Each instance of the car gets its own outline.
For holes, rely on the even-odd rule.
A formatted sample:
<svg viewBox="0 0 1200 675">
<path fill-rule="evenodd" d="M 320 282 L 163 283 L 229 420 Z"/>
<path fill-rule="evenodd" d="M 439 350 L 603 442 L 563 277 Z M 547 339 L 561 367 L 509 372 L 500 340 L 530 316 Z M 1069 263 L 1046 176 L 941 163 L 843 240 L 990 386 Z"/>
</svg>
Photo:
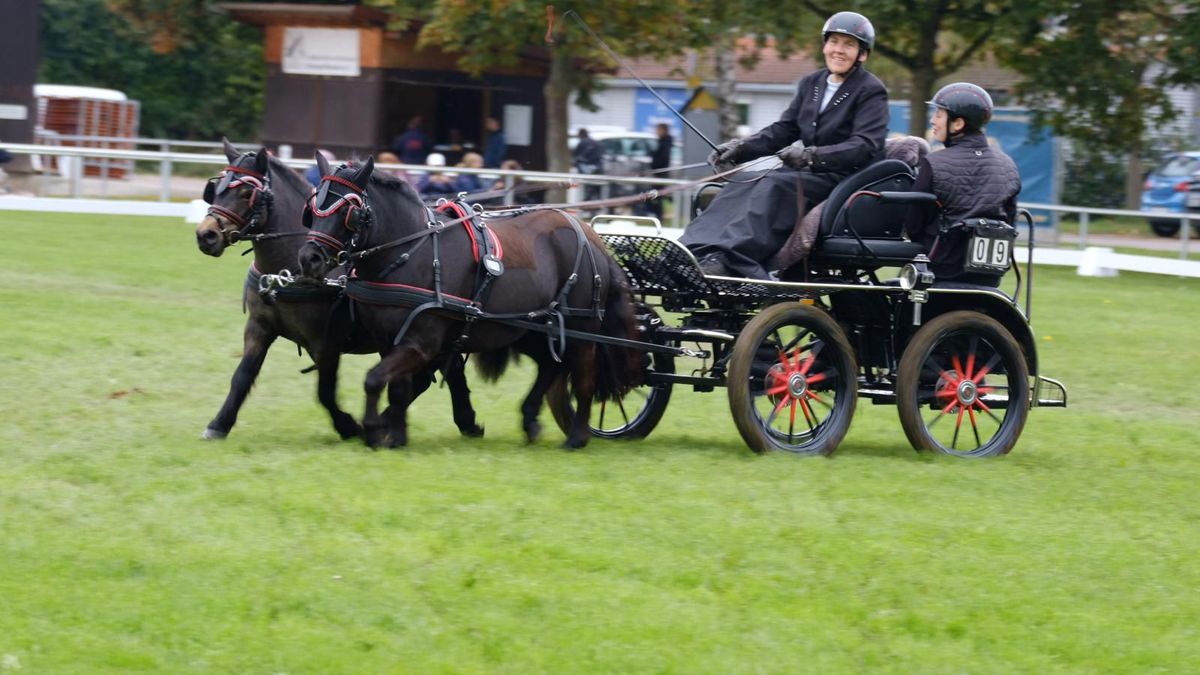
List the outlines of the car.
<svg viewBox="0 0 1200 675">
<path fill-rule="evenodd" d="M 584 127 L 589 129 L 589 135 L 599 143 L 603 149 L 604 165 L 602 174 L 618 176 L 641 176 L 648 172 L 654 150 L 657 146 L 657 135 L 649 132 L 637 132 L 625 130 Z M 681 162 L 682 152 L 677 138 L 672 150 L 671 165 L 677 167 Z M 577 132 L 572 132 L 568 142 L 569 148 L 573 151 L 578 143 Z"/>
<path fill-rule="evenodd" d="M 1144 185 L 1141 202 L 1141 210 L 1164 215 L 1147 217 L 1151 230 L 1157 235 L 1167 237 L 1175 236 L 1178 232 L 1180 223 L 1178 218 L 1165 215 L 1183 213 L 1189 209 L 1200 210 L 1200 191 L 1192 191 L 1189 196 L 1189 187 L 1193 182 L 1200 183 L 1200 176 L 1193 178 L 1200 170 L 1200 150 L 1169 155 L 1164 161 L 1162 165 L 1149 173 Z"/>
</svg>

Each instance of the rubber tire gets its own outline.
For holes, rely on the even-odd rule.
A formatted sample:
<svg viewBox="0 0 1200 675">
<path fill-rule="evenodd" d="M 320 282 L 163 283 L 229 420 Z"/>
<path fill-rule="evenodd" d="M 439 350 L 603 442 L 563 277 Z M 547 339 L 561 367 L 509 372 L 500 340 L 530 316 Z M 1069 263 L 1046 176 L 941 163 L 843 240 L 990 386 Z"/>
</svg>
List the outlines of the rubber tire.
<svg viewBox="0 0 1200 675">
<path fill-rule="evenodd" d="M 626 424 L 610 429 L 601 429 L 590 425 L 592 435 L 597 438 L 634 440 L 644 438 L 649 435 L 661 420 L 667 408 L 674 384 L 668 382 L 639 387 L 636 391 L 646 391 L 646 397 L 643 405 Z M 566 376 L 557 380 L 547 391 L 546 402 L 553 418 L 564 434 L 569 434 L 575 413 L 573 393 Z M 674 373 L 674 356 L 647 352 L 645 357 L 650 360 L 647 366 L 655 372 Z M 595 402 L 590 420 L 597 420 Z M 623 402 L 629 400 L 628 394 Z M 611 401 L 604 405 L 613 405 Z"/>
<path fill-rule="evenodd" d="M 728 395 L 732 417 L 744 441 L 755 452 L 779 450 L 805 456 L 831 454 L 845 437 L 853 417 L 857 400 L 857 368 L 854 354 L 842 329 L 824 310 L 798 302 L 788 302 L 769 306 L 745 325 L 734 345 L 727 374 Z M 795 444 L 785 442 L 780 434 L 771 433 L 755 406 L 755 399 L 767 393 L 755 394 L 752 390 L 753 377 L 752 366 L 767 338 L 779 328 L 788 325 L 802 327 L 809 330 L 824 343 L 820 355 L 836 372 L 838 385 L 832 409 L 818 425 L 810 440 Z"/>
<path fill-rule="evenodd" d="M 1030 391 L 1027 362 L 1019 344 L 998 321 L 979 312 L 955 311 L 938 316 L 921 327 L 904 350 L 897 369 L 896 401 L 901 424 L 909 441 L 915 449 L 959 456 L 986 457 L 1007 454 L 1017 442 L 1028 416 Z M 992 437 L 972 451 L 954 450 L 943 445 L 928 431 L 922 412 L 930 409 L 918 401 L 919 380 L 924 364 L 934 350 L 947 339 L 963 333 L 985 339 L 1001 358 L 1007 374 L 1009 401 L 1004 418 Z"/>
<path fill-rule="evenodd" d="M 1179 233 L 1180 227 L 1178 220 L 1148 219 L 1149 227 L 1155 235 L 1162 237 L 1174 237 Z"/>
</svg>

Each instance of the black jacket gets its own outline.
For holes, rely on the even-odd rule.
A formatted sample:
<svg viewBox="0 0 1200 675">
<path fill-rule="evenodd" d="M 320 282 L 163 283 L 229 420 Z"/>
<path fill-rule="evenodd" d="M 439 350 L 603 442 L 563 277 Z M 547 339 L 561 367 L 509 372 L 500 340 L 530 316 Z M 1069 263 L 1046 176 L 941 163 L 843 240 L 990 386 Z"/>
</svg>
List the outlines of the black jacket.
<svg viewBox="0 0 1200 675">
<path fill-rule="evenodd" d="M 673 144 L 673 137 L 669 134 L 657 139 L 657 144 L 653 152 L 650 165 L 650 169 L 664 169 L 670 167 L 671 156 L 671 152 Z"/>
<path fill-rule="evenodd" d="M 738 161 L 746 161 L 773 153 L 799 140 L 806 146 L 816 146 L 816 155 L 811 170 L 818 173 L 825 172 L 847 175 L 882 158 L 889 120 L 886 86 L 875 76 L 859 65 L 849 74 L 823 112 L 820 108 L 830 71 L 824 67 L 799 81 L 797 94 L 779 120 L 746 139 L 738 154 Z"/>
<path fill-rule="evenodd" d="M 960 277 L 967 237 L 963 232 L 940 233 L 942 226 L 973 218 L 999 219 L 1014 225 L 1017 208 L 1017 197 L 1021 188 L 1020 176 L 1013 160 L 1000 149 L 989 145 L 986 135 L 981 132 L 973 132 L 952 139 L 943 150 L 931 153 L 921 161 L 913 191 L 930 192 L 937 196 L 941 211 L 940 218 L 914 211 L 905 228 L 911 240 L 924 244 L 930 252 L 933 271 L 940 279 Z M 930 249 L 939 237 L 936 249 Z"/>
</svg>

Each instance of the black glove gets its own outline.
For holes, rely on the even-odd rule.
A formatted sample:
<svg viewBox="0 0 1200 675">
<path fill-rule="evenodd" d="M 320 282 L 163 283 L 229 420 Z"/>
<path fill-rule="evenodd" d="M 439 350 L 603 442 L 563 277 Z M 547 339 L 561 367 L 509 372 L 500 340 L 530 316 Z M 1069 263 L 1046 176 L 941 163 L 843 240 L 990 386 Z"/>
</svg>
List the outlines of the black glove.
<svg viewBox="0 0 1200 675">
<path fill-rule="evenodd" d="M 816 153 L 816 148 L 812 146 L 808 146 L 801 148 L 794 146 L 789 146 L 779 152 L 778 156 L 785 165 L 794 169 L 799 169 L 811 166 L 814 161 Z"/>
<path fill-rule="evenodd" d="M 718 173 L 731 169 L 739 163 L 737 157 L 743 143 L 740 139 L 733 139 L 718 146 L 710 153 L 707 160 L 714 168 Z"/>
</svg>

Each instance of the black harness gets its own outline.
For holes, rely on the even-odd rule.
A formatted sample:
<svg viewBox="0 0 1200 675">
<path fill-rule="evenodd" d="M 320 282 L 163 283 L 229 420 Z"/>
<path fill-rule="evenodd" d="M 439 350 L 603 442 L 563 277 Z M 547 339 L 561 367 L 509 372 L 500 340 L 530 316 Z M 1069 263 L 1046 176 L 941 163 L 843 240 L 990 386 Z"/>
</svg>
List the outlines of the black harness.
<svg viewBox="0 0 1200 675">
<path fill-rule="evenodd" d="M 392 341 L 398 345 L 417 317 L 430 310 L 446 311 L 462 316 L 463 328 L 453 344 L 452 355 L 462 351 L 477 320 L 487 320 L 546 333 L 552 355 L 560 361 L 566 345 L 566 337 L 575 332 L 566 329 L 566 319 L 573 317 L 604 318 L 600 300 L 603 283 L 593 248 L 576 217 L 560 210 L 575 231 L 578 244 L 572 272 L 548 307 L 534 311 L 505 314 L 486 312 L 484 308 L 495 280 L 504 273 L 502 245 L 484 221 L 480 208 L 460 200 L 440 201 L 435 210 L 426 206 L 427 228 L 378 246 L 356 250 L 359 234 L 366 227 L 358 222 L 348 243 L 326 233 L 311 231 L 308 240 L 334 252 L 334 261 L 346 263 L 350 269 L 345 288 L 345 295 L 355 303 L 391 306 L 414 306 Z M 355 261 L 387 249 L 410 244 L 409 248 L 386 267 L 379 276 L 383 277 L 408 262 L 428 242 L 432 249 L 432 287 L 362 280 L 356 276 L 353 267 Z M 459 297 L 443 291 L 440 252 L 442 231 L 462 223 L 472 242 L 472 252 L 477 264 L 476 279 L 471 297 Z M 332 193 L 338 201 L 318 214 L 328 216 L 345 207 L 370 213 L 366 192 L 341 179 L 332 181 L 350 187 L 352 192 L 344 194 Z M 570 307 L 569 297 L 576 284 L 585 255 L 591 265 L 593 289 L 590 307 Z M 315 195 L 310 213 L 318 213 L 321 203 L 315 203 Z M 349 225 L 354 215 L 348 211 L 343 221 Z"/>
</svg>

